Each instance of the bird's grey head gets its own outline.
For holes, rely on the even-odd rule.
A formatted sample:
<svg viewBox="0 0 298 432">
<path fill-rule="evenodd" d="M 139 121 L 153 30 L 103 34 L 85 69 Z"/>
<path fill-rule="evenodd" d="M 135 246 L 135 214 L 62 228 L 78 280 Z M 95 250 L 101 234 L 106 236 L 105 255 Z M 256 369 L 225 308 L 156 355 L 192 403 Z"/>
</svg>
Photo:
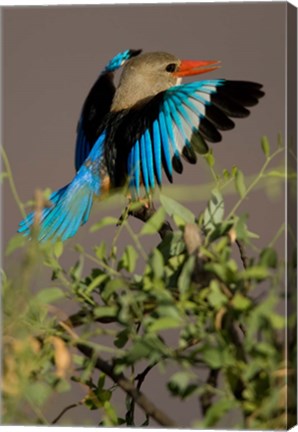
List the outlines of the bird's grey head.
<svg viewBox="0 0 298 432">
<path fill-rule="evenodd" d="M 181 80 L 173 74 L 178 68 L 180 64 L 180 60 L 172 54 L 161 52 L 152 52 L 143 54 L 129 60 L 124 67 L 115 95 L 111 110 L 116 111 L 132 107 L 135 104 L 154 96 L 160 92 L 165 90 L 177 84 Z"/>
</svg>

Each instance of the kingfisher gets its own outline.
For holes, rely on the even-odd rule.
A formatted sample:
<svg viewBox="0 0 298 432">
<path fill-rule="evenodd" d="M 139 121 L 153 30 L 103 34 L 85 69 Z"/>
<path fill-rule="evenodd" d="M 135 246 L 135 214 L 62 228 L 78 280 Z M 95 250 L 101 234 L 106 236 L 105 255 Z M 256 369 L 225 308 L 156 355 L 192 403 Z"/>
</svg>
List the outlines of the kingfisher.
<svg viewBox="0 0 298 432">
<path fill-rule="evenodd" d="M 214 71 L 220 67 L 220 62 L 212 60 L 182 60 L 167 52 L 155 52 L 141 53 L 141 50 L 128 50 L 114 57 L 108 64 L 91 89 L 83 106 L 78 125 L 75 158 L 76 174 L 70 183 L 50 195 L 49 200 L 50 205 L 43 209 L 39 218 L 38 241 L 48 241 L 65 240 L 75 235 L 81 225 L 87 223 L 94 199 L 106 197 L 111 191 L 121 188 L 135 201 L 150 197 L 156 187 L 161 187 L 165 175 L 171 183 L 175 173 L 182 174 L 184 162 L 196 164 L 198 154 L 206 154 L 209 150 L 209 143 L 215 143 L 222 140 L 221 131 L 233 129 L 236 123 L 231 119 L 247 117 L 250 113 L 249 108 L 255 105 L 264 94 L 261 83 L 220 79 L 212 79 L 182 83 L 182 78 Z M 19 225 L 19 232 L 29 236 L 35 219 L 35 212 L 31 212 Z M 113 84 L 114 72 L 122 66 L 122 72 L 117 87 Z"/>
</svg>

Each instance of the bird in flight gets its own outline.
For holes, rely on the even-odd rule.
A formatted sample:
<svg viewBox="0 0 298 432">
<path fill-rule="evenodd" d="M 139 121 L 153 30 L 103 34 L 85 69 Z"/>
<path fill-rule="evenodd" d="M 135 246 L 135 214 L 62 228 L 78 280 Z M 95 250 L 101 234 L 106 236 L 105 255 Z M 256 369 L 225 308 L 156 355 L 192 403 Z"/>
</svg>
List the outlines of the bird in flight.
<svg viewBox="0 0 298 432">
<path fill-rule="evenodd" d="M 150 195 L 157 185 L 161 187 L 164 174 L 172 183 L 174 172 L 181 174 L 183 170 L 183 161 L 193 164 L 197 162 L 197 154 L 208 153 L 208 143 L 215 143 L 222 140 L 221 132 L 235 127 L 232 118 L 242 118 L 249 115 L 248 107 L 254 106 L 264 94 L 261 84 L 247 81 L 237 81 L 222 79 L 211 79 L 181 84 L 183 77 L 193 76 L 213 71 L 219 67 L 219 61 L 182 60 L 171 54 L 164 52 L 152 52 L 142 54 L 140 50 L 127 50 L 116 55 L 107 65 L 91 89 L 85 101 L 78 124 L 75 157 L 76 174 L 71 182 L 62 188 L 52 193 L 49 199 L 50 205 L 42 210 L 39 220 L 38 241 L 55 240 L 59 239 L 63 241 L 75 235 L 80 226 L 87 222 L 94 199 L 106 196 L 110 191 L 127 186 L 129 193 L 133 200 L 140 200 L 144 191 L 146 196 Z M 19 224 L 19 232 L 29 236 L 36 215 L 32 212 Z M 113 81 L 115 70 L 123 66 L 117 89 Z"/>
</svg>

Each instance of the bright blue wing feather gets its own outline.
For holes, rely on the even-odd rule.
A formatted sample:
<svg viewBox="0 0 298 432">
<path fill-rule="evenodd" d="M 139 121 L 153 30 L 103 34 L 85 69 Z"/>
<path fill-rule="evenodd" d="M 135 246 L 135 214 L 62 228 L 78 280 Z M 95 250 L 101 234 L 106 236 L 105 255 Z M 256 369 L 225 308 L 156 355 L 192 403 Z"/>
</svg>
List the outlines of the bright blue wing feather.
<svg viewBox="0 0 298 432">
<path fill-rule="evenodd" d="M 165 100 L 164 104 L 165 110 L 165 115 L 166 125 L 171 146 L 175 155 L 180 159 L 178 148 L 175 137 L 174 138 L 173 127 L 173 113 L 170 109 L 168 100 Z"/>
<path fill-rule="evenodd" d="M 140 148 L 139 141 L 137 141 L 135 145 L 135 163 L 134 167 L 135 177 L 135 185 L 137 193 L 138 194 L 139 194 L 140 188 Z"/>
<path fill-rule="evenodd" d="M 182 169 L 178 162 L 181 161 L 181 153 L 187 159 L 191 153 L 184 152 L 184 147 L 190 148 L 199 139 L 199 128 L 201 123 L 206 117 L 205 113 L 208 107 L 211 103 L 211 95 L 217 91 L 217 88 L 224 84 L 226 80 L 207 80 L 172 87 L 163 93 L 163 99 L 159 100 L 159 112 L 152 122 L 143 132 L 139 141 L 136 141 L 130 153 L 128 160 L 128 172 L 130 176 L 138 170 L 141 170 L 145 189 L 147 193 L 155 186 L 154 177 L 160 186 L 162 179 L 162 166 L 166 171 L 170 180 L 172 175 L 174 162 L 173 157 L 175 157 L 175 170 L 181 170 Z M 139 177 L 134 175 L 134 185 L 137 191 L 137 196 L 139 196 Z M 140 146 L 140 157 L 135 153 Z M 134 161 L 134 165 L 132 169 L 132 161 Z"/>
<path fill-rule="evenodd" d="M 121 67 L 127 59 L 128 60 L 131 56 L 131 50 L 129 49 L 119 53 L 110 60 L 105 67 L 104 71 L 102 72 L 113 72 Z"/>
<path fill-rule="evenodd" d="M 155 167 L 157 179 L 159 184 L 161 184 L 162 180 L 162 163 L 161 140 L 159 124 L 158 120 L 154 120 L 152 129 L 153 131 L 153 149 L 154 155 Z"/>
<path fill-rule="evenodd" d="M 84 164 L 83 164 L 70 184 L 53 193 L 50 197 L 51 207 L 47 208 L 43 210 L 41 219 L 39 222 L 39 229 L 38 240 L 43 241 L 60 239 L 63 241 L 75 234 L 80 226 L 84 224 L 89 218 L 94 196 L 100 194 L 101 182 L 100 170 L 104 149 L 105 133 L 103 133 L 96 142 Z M 20 223 L 19 231 L 26 235 L 30 235 L 32 225 L 34 222 L 34 212 L 27 216 L 27 218 Z"/>
<path fill-rule="evenodd" d="M 147 160 L 146 147 L 145 138 L 143 134 L 140 139 L 141 155 L 141 162 L 143 179 L 144 185 L 146 192 L 149 192 L 149 178 L 148 173 Z"/>
<path fill-rule="evenodd" d="M 172 169 L 171 156 L 169 140 L 168 136 L 166 123 L 165 120 L 165 116 L 162 109 L 161 110 L 159 116 L 159 121 L 161 136 L 163 154 L 164 154 L 166 166 L 168 171 L 171 176 L 172 174 Z"/>
<path fill-rule="evenodd" d="M 152 143 L 150 134 L 149 129 L 146 129 L 145 134 L 144 132 L 144 137 L 146 152 L 147 166 L 149 183 L 151 189 L 155 188 L 154 171 L 153 158 L 152 147 Z"/>
</svg>

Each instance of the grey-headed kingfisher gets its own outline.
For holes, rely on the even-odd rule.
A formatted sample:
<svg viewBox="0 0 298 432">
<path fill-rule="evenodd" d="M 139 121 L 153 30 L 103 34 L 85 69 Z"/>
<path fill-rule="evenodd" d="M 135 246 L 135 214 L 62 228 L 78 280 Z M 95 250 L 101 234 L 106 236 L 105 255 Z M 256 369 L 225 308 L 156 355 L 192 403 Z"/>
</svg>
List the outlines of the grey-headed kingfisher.
<svg viewBox="0 0 298 432">
<path fill-rule="evenodd" d="M 223 79 L 211 79 L 181 84 L 182 78 L 212 71 L 218 68 L 219 62 L 213 61 L 182 60 L 171 54 L 164 52 L 155 52 L 141 54 L 141 50 L 127 50 L 112 59 L 98 78 L 87 97 L 82 110 L 77 131 L 76 154 L 75 158 L 76 174 L 70 183 L 50 195 L 50 205 L 43 209 L 40 217 L 38 239 L 42 241 L 59 239 L 63 241 L 75 235 L 80 226 L 87 222 L 94 199 L 105 195 L 110 191 L 127 185 L 131 196 L 136 200 L 141 198 L 142 191 L 149 196 L 156 186 L 161 187 L 163 172 L 172 183 L 174 171 L 182 174 L 184 161 L 195 164 L 197 159 L 197 153 L 207 153 L 209 143 L 219 142 L 222 138 L 220 131 L 228 130 L 234 128 L 234 123 L 230 118 L 241 118 L 249 115 L 248 107 L 254 106 L 263 95 L 262 84 L 246 81 L 235 81 Z M 33 211 L 20 223 L 19 232 L 29 236 L 35 218 Z M 116 89 L 113 81 L 114 71 L 120 67 L 124 67 Z"/>
</svg>

